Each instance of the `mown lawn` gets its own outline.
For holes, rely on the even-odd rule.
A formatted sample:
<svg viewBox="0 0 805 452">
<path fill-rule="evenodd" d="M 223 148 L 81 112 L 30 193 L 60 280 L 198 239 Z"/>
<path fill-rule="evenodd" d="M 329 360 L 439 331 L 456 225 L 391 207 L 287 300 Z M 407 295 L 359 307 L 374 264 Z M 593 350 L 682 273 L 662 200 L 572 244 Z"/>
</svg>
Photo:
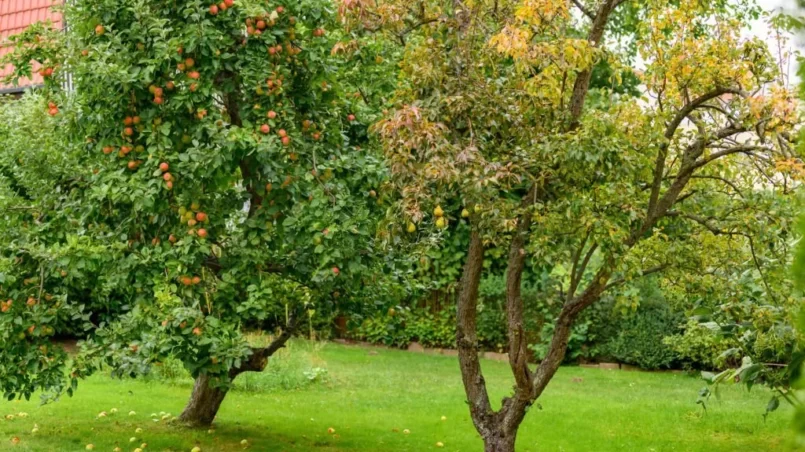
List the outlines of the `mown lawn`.
<svg viewBox="0 0 805 452">
<path fill-rule="evenodd" d="M 28 416 L 0 421 L 0 450 L 27 451 L 82 451 L 91 442 L 97 451 L 112 451 L 116 446 L 127 452 L 147 442 L 146 451 L 189 451 L 197 445 L 205 452 L 244 450 L 241 441 L 246 438 L 249 451 L 427 451 L 481 451 L 481 444 L 471 424 L 464 400 L 456 358 L 297 341 L 277 361 L 276 371 L 248 377 L 227 397 L 212 432 L 183 429 L 166 421 L 153 421 L 150 415 L 164 412 L 178 415 L 190 392 L 190 381 L 182 379 L 169 383 L 153 379 L 145 381 L 113 380 L 101 375 L 81 384 L 76 397 L 40 407 L 37 402 L 0 402 L 0 415 L 24 413 Z M 749 394 L 737 387 L 724 388 L 721 402 L 712 400 L 705 415 L 694 402 L 702 381 L 681 374 L 632 372 L 563 367 L 540 400 L 541 409 L 533 408 L 520 430 L 517 451 L 661 451 L 794 450 L 790 421 L 792 412 L 787 405 L 764 421 L 761 414 L 770 395 L 761 387 Z M 511 387 L 507 363 L 484 361 L 485 373 L 496 401 Z M 316 367 L 327 369 L 324 381 L 304 385 L 308 378 L 300 373 Z M 31 434 L 35 423 L 40 431 Z M 21 440 L 13 446 L 13 436 Z M 102 410 L 110 414 L 97 417 Z"/>
</svg>

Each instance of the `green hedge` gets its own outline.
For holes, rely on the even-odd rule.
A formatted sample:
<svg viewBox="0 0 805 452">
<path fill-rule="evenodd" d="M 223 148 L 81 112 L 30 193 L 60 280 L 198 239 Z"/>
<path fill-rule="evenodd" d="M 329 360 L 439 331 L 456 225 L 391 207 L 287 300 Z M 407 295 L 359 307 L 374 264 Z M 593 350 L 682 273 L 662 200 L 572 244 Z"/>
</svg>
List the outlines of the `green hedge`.
<svg viewBox="0 0 805 452">
<path fill-rule="evenodd" d="M 626 310 L 617 306 L 614 299 L 606 297 L 583 312 L 573 328 L 566 355 L 566 362 L 591 361 L 616 361 L 648 369 L 668 368 L 687 361 L 673 344 L 681 335 L 685 319 L 683 314 L 675 311 L 665 302 L 655 288 L 641 290 L 640 305 L 634 310 Z M 388 346 L 404 348 L 413 342 L 432 348 L 455 348 L 455 306 L 449 305 L 436 307 L 424 306 L 414 307 L 402 306 L 384 307 L 364 315 L 349 333 L 353 338 Z M 483 279 L 479 292 L 478 323 L 478 336 L 481 347 L 486 350 L 504 351 L 506 347 L 505 298 L 505 280 L 500 276 L 490 276 Z M 562 307 L 553 294 L 543 292 L 536 283 L 525 283 L 522 294 L 525 306 L 526 332 L 536 361 L 542 358 L 553 333 L 553 322 Z"/>
<path fill-rule="evenodd" d="M 679 361 L 679 356 L 674 349 L 664 342 L 666 337 L 678 334 L 680 325 L 684 320 L 684 316 L 671 310 L 667 305 L 660 304 L 640 306 L 636 311 L 625 316 L 620 321 L 616 334 L 605 343 L 602 348 L 604 354 L 611 356 L 618 362 L 637 366 L 644 369 L 657 369 L 670 368 Z"/>
</svg>

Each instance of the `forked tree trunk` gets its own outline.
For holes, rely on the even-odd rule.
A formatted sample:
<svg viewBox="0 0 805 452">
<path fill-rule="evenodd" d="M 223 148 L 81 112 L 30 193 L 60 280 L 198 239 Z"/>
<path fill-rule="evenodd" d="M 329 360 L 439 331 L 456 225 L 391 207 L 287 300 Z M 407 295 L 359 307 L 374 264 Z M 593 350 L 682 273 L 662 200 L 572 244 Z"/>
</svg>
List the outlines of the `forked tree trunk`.
<svg viewBox="0 0 805 452">
<path fill-rule="evenodd" d="M 227 392 L 226 388 L 221 388 L 213 386 L 208 375 L 200 375 L 195 381 L 191 396 L 179 419 L 190 426 L 195 427 L 205 427 L 210 426 L 215 418 Z"/>
<path fill-rule="evenodd" d="M 228 391 L 228 387 L 217 385 L 209 375 L 201 374 L 196 378 L 191 396 L 185 408 L 179 418 L 182 422 L 192 427 L 207 427 L 212 424 L 223 402 Z M 269 357 L 284 346 L 295 330 L 300 315 L 294 314 L 285 330 L 265 348 L 252 348 L 252 353 L 247 360 L 243 361 L 239 367 L 230 369 L 227 383 L 231 384 L 238 375 L 244 372 L 260 372 L 264 370 Z"/>
<path fill-rule="evenodd" d="M 457 326 L 456 335 L 461 373 L 472 420 L 483 441 L 485 452 L 514 452 L 517 432 L 529 406 L 537 400 L 557 370 L 565 354 L 572 326 L 577 314 L 597 299 L 606 287 L 610 274 L 610 266 L 597 273 L 601 278 L 596 279 L 581 296 L 565 304 L 558 319 L 548 354 L 533 372 L 528 366 L 528 353 L 521 288 L 522 274 L 525 268 L 527 239 L 530 231 L 529 207 L 537 203 L 538 187 L 535 182 L 522 201 L 524 217 L 519 219 L 518 228 L 512 239 L 507 267 L 507 303 L 506 307 L 510 365 L 515 381 L 514 395 L 505 398 L 499 412 L 492 409 L 478 356 L 479 348 L 477 337 L 477 312 L 478 292 L 484 261 L 484 248 L 482 238 L 477 230 L 472 230 L 468 253 L 463 271 L 457 303 Z M 571 98 L 569 130 L 578 128 L 588 92 L 592 73 L 588 68 L 577 75 Z M 622 0 L 604 0 L 594 15 L 587 40 L 595 47 L 601 42 L 610 14 Z M 460 18 L 459 37 L 470 22 L 466 18 Z M 463 7 L 456 0 L 457 9 L 463 13 Z"/>
</svg>

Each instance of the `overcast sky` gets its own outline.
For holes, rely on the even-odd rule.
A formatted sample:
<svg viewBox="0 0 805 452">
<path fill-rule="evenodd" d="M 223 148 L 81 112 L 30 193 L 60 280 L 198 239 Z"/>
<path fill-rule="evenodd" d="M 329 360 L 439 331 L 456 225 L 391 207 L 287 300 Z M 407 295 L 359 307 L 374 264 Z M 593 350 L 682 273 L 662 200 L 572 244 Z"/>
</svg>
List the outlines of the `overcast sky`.
<svg viewBox="0 0 805 452">
<path fill-rule="evenodd" d="M 767 40 L 770 48 L 774 52 L 777 48 L 777 43 L 773 36 L 771 36 L 769 27 L 765 18 L 761 18 L 753 23 L 751 27 L 747 32 L 748 35 L 753 35 Z M 790 12 L 794 11 L 796 7 L 796 0 L 758 0 L 758 4 L 766 10 L 786 10 Z M 793 50 L 805 55 L 805 41 L 802 36 L 795 39 L 791 39 L 789 46 L 789 50 Z M 789 73 L 791 77 L 790 83 L 797 83 L 796 74 L 797 69 L 796 64 L 796 60 L 792 58 L 790 65 Z"/>
</svg>

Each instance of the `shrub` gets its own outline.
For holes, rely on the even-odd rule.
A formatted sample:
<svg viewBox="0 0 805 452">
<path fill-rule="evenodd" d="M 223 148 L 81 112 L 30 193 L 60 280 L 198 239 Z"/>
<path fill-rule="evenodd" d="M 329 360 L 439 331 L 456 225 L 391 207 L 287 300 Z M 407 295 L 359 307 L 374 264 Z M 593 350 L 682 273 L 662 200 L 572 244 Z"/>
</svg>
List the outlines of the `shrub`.
<svg viewBox="0 0 805 452">
<path fill-rule="evenodd" d="M 618 333 L 602 347 L 603 353 L 611 356 L 619 362 L 638 366 L 644 369 L 654 369 L 669 368 L 677 361 L 678 357 L 673 348 L 663 341 L 665 337 L 676 334 L 683 319 L 681 315 L 672 311 L 666 304 L 649 304 L 640 306 L 635 312 L 621 318 Z"/>
<path fill-rule="evenodd" d="M 352 335 L 356 338 L 375 344 L 380 344 L 393 347 L 402 347 L 406 346 L 410 343 L 410 339 L 405 329 L 404 319 L 408 310 L 407 308 L 389 308 L 389 311 L 379 312 L 374 315 L 365 318 Z"/>
<path fill-rule="evenodd" d="M 409 318 L 405 326 L 406 336 L 409 342 L 415 341 L 426 347 L 455 348 L 455 312 L 451 309 L 446 309 L 433 313 L 426 309 L 420 309 L 409 312 Z"/>
<path fill-rule="evenodd" d="M 686 367 L 693 368 L 717 369 L 723 367 L 725 363 L 718 359 L 725 351 L 736 346 L 735 342 L 719 334 L 718 326 L 713 323 L 700 323 L 694 319 L 689 319 L 685 325 L 683 334 L 670 335 L 664 339 L 664 343 L 668 345 L 679 357 L 682 362 Z"/>
</svg>

